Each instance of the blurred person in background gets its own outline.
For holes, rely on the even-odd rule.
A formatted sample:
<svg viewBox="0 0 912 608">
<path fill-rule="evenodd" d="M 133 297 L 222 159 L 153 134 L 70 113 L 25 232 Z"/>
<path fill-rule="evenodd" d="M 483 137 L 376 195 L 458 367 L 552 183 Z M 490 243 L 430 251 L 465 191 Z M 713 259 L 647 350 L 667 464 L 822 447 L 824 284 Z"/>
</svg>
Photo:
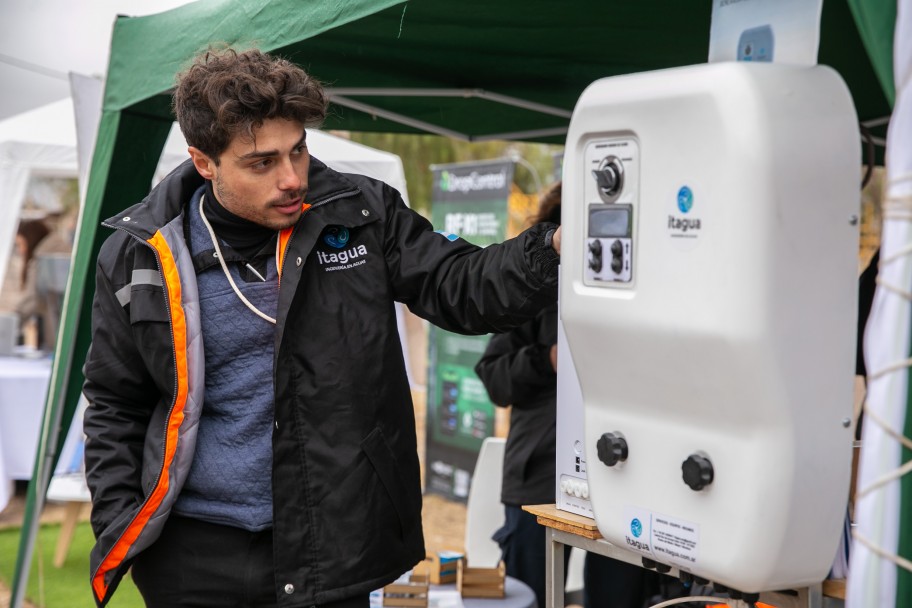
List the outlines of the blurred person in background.
<svg viewBox="0 0 912 608">
<path fill-rule="evenodd" d="M 36 306 L 40 313 L 37 325 L 37 347 L 44 351 L 54 351 L 61 315 L 63 298 L 70 267 L 78 214 L 75 209 L 48 218 L 50 233 L 35 246 L 33 258 L 30 263 L 28 284 L 32 285 L 37 298 Z"/>
<path fill-rule="evenodd" d="M 39 245 L 51 232 L 46 223 L 39 219 L 26 219 L 20 221 L 15 239 L 14 248 L 10 257 L 0 294 L 0 313 L 13 314 L 19 317 L 20 338 L 16 342 L 34 348 L 38 348 L 38 323 L 45 311 L 36 290 L 34 261 Z"/>
</svg>

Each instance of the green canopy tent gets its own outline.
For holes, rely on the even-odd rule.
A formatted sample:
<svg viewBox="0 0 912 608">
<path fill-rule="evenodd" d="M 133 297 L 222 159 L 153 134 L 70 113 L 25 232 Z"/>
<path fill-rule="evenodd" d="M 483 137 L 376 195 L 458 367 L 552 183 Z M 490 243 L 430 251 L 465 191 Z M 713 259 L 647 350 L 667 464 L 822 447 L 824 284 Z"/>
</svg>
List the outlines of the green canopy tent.
<svg viewBox="0 0 912 608">
<path fill-rule="evenodd" d="M 100 127 L 72 267 L 36 463 L 29 494 L 26 523 L 18 558 L 12 606 L 20 606 L 42 499 L 81 391 L 81 370 L 89 343 L 94 259 L 108 231 L 98 229 L 100 221 L 144 197 L 171 124 L 170 93 L 175 74 L 199 51 L 218 41 L 239 47 L 255 46 L 295 61 L 329 86 L 333 104 L 326 128 L 403 133 L 432 133 L 471 140 L 502 139 L 562 143 L 576 99 L 587 85 L 601 77 L 706 62 L 713 2 L 666 0 L 580 2 L 467 0 L 458 3 L 435 0 L 202 0 L 171 11 L 142 18 L 119 18 L 115 24 Z M 819 62 L 834 67 L 850 86 L 860 119 L 873 127 L 886 124 L 893 98 L 891 50 L 895 0 L 827 0 L 823 6 Z"/>
</svg>

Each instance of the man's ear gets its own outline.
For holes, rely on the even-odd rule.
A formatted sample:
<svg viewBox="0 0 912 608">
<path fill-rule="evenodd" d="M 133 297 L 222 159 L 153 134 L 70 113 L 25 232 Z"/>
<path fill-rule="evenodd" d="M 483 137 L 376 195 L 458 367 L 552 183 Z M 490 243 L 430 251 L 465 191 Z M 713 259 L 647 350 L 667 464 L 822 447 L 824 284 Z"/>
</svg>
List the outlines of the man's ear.
<svg viewBox="0 0 912 608">
<path fill-rule="evenodd" d="M 192 146 L 189 146 L 188 151 L 196 169 L 204 179 L 211 180 L 215 177 L 216 165 L 212 159 L 200 150 Z"/>
</svg>

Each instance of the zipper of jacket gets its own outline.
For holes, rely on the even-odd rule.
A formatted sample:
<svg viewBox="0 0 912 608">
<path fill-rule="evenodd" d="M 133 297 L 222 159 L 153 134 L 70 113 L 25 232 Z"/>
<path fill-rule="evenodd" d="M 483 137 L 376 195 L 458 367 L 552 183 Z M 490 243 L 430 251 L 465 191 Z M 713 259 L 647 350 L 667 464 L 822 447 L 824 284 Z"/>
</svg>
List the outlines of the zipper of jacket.
<svg viewBox="0 0 912 608">
<path fill-rule="evenodd" d="M 170 311 L 170 299 L 165 282 L 164 274 L 161 269 L 162 263 L 159 253 L 150 243 L 127 229 L 102 222 L 103 226 L 124 232 L 153 251 L 158 263 L 158 267 L 162 282 L 162 290 L 168 312 L 169 333 L 172 345 L 172 355 L 174 363 L 174 396 L 164 420 L 169 420 L 177 400 L 178 384 L 177 358 L 173 321 Z M 161 457 L 162 465 L 151 488 L 155 488 L 160 481 L 165 465 L 165 459 L 166 441 L 162 444 Z M 135 520 L 135 516 L 113 544 L 111 550 L 119 544 L 124 534 L 132 525 Z M 140 505 L 136 515 L 138 515 L 149 500 L 150 493 Z M 100 563 L 104 563 L 110 554 L 110 549 Z M 93 581 L 97 574 L 97 570 L 91 574 Z"/>
<path fill-rule="evenodd" d="M 358 194 L 361 190 L 357 187 L 353 189 L 331 195 L 310 205 L 305 214 L 311 210 L 337 200 Z M 273 409 L 274 429 L 278 431 L 278 421 L 275 410 L 276 402 L 275 396 L 276 376 L 277 366 L 273 365 Z M 302 222 L 298 221 L 294 227 L 286 245 L 286 252 L 290 247 L 292 242 Z M 284 272 L 284 263 L 279 275 L 279 281 L 281 281 L 281 277 Z M 278 356 L 278 352 L 276 352 L 276 357 Z"/>
</svg>

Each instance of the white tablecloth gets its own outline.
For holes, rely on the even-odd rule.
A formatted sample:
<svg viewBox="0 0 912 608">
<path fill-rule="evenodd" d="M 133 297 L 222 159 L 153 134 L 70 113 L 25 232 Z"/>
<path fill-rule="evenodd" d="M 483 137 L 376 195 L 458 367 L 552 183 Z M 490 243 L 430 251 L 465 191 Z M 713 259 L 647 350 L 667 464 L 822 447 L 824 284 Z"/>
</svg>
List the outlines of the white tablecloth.
<svg viewBox="0 0 912 608">
<path fill-rule="evenodd" d="M 0 511 L 7 505 L 12 480 L 30 480 L 34 465 L 42 418 L 51 370 L 51 362 L 49 358 L 31 359 L 16 357 L 0 357 Z"/>
<path fill-rule="evenodd" d="M 428 601 L 428 608 L 538 608 L 535 595 L 531 588 L 523 582 L 509 576 L 505 576 L 505 594 L 503 598 L 462 598 L 455 583 L 443 585 L 430 585 Z M 370 608 L 382 608 L 383 589 L 378 589 L 370 594 Z M 399 578 L 402 583 L 408 580 L 408 573 Z"/>
</svg>

